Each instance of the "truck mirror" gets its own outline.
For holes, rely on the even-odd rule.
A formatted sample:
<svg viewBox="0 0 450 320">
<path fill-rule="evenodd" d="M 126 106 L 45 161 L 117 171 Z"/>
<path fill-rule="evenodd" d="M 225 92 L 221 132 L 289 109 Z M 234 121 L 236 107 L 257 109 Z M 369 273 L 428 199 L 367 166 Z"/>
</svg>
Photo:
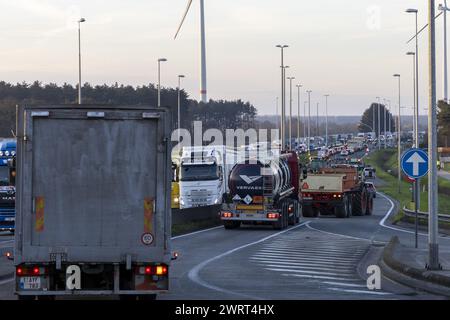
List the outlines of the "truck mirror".
<svg viewBox="0 0 450 320">
<path fill-rule="evenodd" d="M 14 260 L 14 257 L 12 253 L 10 252 L 6 252 L 5 255 L 8 260 Z"/>
<path fill-rule="evenodd" d="M 178 256 L 178 252 L 173 252 L 171 260 L 177 260 Z"/>
</svg>

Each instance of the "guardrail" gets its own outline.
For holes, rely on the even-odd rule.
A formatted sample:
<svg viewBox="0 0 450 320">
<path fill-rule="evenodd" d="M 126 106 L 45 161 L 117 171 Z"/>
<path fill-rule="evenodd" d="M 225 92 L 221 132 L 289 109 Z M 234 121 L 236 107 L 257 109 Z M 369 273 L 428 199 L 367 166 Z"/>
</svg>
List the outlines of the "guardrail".
<svg viewBox="0 0 450 320">
<path fill-rule="evenodd" d="M 403 207 L 403 210 L 406 216 L 410 217 L 415 218 L 416 215 L 414 210 L 407 209 L 406 207 Z M 450 222 L 450 215 L 448 215 L 438 214 L 438 220 L 442 222 Z M 417 218 L 428 219 L 429 215 L 429 213 L 427 212 L 418 211 L 417 216 L 419 217 Z"/>
</svg>

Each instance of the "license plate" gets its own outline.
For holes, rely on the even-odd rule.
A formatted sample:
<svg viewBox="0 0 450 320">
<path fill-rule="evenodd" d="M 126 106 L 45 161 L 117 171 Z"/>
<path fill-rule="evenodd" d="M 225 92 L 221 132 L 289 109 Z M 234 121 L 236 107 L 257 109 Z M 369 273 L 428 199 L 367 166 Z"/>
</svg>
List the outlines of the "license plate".
<svg viewBox="0 0 450 320">
<path fill-rule="evenodd" d="M 39 277 L 21 277 L 20 280 L 20 288 L 25 290 L 29 289 L 27 290 L 34 289 L 32 290 L 41 289 L 41 278 Z"/>
<path fill-rule="evenodd" d="M 244 210 L 243 213 L 246 214 L 247 217 L 252 217 L 254 216 L 256 212 L 254 211 L 248 210 Z"/>
</svg>

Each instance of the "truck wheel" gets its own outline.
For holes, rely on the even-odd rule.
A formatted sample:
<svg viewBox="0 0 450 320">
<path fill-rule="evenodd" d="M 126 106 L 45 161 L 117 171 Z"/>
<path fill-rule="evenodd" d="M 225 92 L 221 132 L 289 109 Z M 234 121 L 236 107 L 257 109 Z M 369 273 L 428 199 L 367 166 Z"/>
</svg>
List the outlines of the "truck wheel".
<svg viewBox="0 0 450 320">
<path fill-rule="evenodd" d="M 313 213 L 313 217 L 315 217 L 315 218 L 319 216 L 319 209 L 315 207 L 312 208 Z"/>
<path fill-rule="evenodd" d="M 352 214 L 356 216 L 360 216 L 364 215 L 365 211 L 365 209 L 367 206 L 367 194 L 366 189 L 362 189 L 361 191 L 355 194 L 353 198 L 352 205 L 353 211 L 352 209 Z"/>
<path fill-rule="evenodd" d="M 334 209 L 336 218 L 346 218 L 347 216 L 347 206 L 345 200 L 344 203 L 341 205 L 335 207 Z"/>
<path fill-rule="evenodd" d="M 300 218 L 302 210 L 302 208 L 300 204 L 300 202 L 296 201 L 297 205 L 296 207 L 297 209 L 295 221 L 296 224 L 300 223 Z"/>
<path fill-rule="evenodd" d="M 372 215 L 373 209 L 373 197 L 369 195 L 368 197 L 367 206 L 365 214 L 368 215 Z"/>
<path fill-rule="evenodd" d="M 313 213 L 312 206 L 308 205 L 306 205 L 302 207 L 302 213 L 303 217 L 312 217 L 313 215 Z"/>
<path fill-rule="evenodd" d="M 347 213 L 346 218 L 350 218 L 352 214 L 353 210 L 352 199 L 352 197 L 348 197 L 350 198 L 347 198 Z"/>
<path fill-rule="evenodd" d="M 288 224 L 293 226 L 294 225 L 297 223 L 298 209 L 298 204 L 295 200 L 290 203 L 293 207 L 293 209 L 292 216 L 289 216 L 288 220 Z"/>
<path fill-rule="evenodd" d="M 224 221 L 223 224 L 225 229 L 235 229 L 240 227 L 241 222 L 239 221 Z"/>
<path fill-rule="evenodd" d="M 273 222 L 273 228 L 276 230 L 282 230 L 286 228 L 288 224 L 288 220 L 287 218 L 288 212 L 287 207 L 287 203 L 284 201 L 281 205 L 281 212 L 279 217 L 277 221 L 275 222 Z"/>
</svg>

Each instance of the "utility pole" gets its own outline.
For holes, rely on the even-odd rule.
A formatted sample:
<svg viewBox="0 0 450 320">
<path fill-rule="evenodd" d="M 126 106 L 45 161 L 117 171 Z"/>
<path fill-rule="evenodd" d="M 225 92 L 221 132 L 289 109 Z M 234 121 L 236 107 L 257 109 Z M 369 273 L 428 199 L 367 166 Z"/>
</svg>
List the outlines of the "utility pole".
<svg viewBox="0 0 450 320">
<path fill-rule="evenodd" d="M 290 81 L 290 107 L 289 126 L 289 149 L 292 150 L 292 105 L 293 101 L 292 90 L 292 81 L 296 78 L 294 77 L 290 77 L 286 78 Z"/>
<path fill-rule="evenodd" d="M 326 131 L 325 138 L 326 147 L 328 147 L 328 97 L 331 95 L 327 94 L 325 95 L 326 105 L 325 113 L 326 115 L 326 123 L 325 127 Z"/>
<path fill-rule="evenodd" d="M 401 191 L 401 75 L 399 74 L 394 74 L 393 76 L 397 78 L 398 78 L 398 95 L 399 93 L 398 100 L 398 109 L 397 136 L 398 158 L 397 156 L 398 166 L 398 192 L 400 195 Z"/>
<path fill-rule="evenodd" d="M 381 142 L 380 135 L 381 131 L 380 124 L 380 111 L 381 101 L 380 97 L 377 97 L 378 103 L 378 115 L 377 119 L 378 125 L 377 131 L 378 143 L 378 150 L 382 149 L 381 148 Z"/>
<path fill-rule="evenodd" d="M 310 159 L 310 149 L 311 131 L 311 95 L 312 91 L 310 90 L 307 91 L 308 95 L 308 137 L 307 139 L 308 155 Z"/>
<path fill-rule="evenodd" d="M 429 99 L 428 122 L 428 143 L 429 165 L 428 188 L 428 198 L 429 202 L 428 206 L 429 216 L 429 255 L 428 268 L 432 270 L 436 270 L 440 269 L 439 256 L 438 231 L 438 219 L 437 166 L 437 122 L 436 85 L 436 59 L 435 36 L 435 0 L 428 0 L 429 44 Z"/>
<path fill-rule="evenodd" d="M 298 90 L 298 101 L 297 120 L 297 142 L 299 145 L 300 141 L 300 118 L 301 114 L 300 109 L 300 98 L 301 100 L 300 90 L 302 86 L 303 85 L 296 85 L 296 86 Z"/>
<path fill-rule="evenodd" d="M 281 50 L 281 140 L 282 150 L 284 150 L 286 145 L 285 137 L 285 83 L 285 76 L 284 55 L 284 49 L 289 47 L 286 45 L 277 45 L 276 47 L 280 48 Z"/>
<path fill-rule="evenodd" d="M 319 127 L 319 103 L 317 103 L 317 107 L 316 112 L 317 112 L 316 119 L 316 134 L 318 138 L 320 136 Z M 317 145 L 316 146 L 317 148 Z"/>
</svg>

